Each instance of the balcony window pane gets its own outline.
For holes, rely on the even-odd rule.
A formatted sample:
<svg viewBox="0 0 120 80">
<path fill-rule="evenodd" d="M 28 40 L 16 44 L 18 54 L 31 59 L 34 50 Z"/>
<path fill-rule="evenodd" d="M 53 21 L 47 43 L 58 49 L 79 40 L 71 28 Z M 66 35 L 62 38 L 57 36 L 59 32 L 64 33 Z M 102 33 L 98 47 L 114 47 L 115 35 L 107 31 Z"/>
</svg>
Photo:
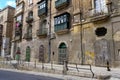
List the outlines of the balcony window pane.
<svg viewBox="0 0 120 80">
<path fill-rule="evenodd" d="M 61 17 L 61 23 L 63 23 L 64 22 L 63 17 L 62 15 Z"/>
<path fill-rule="evenodd" d="M 54 23 L 55 21 L 55 25 L 57 25 L 57 18 L 55 18 Z"/>
<path fill-rule="evenodd" d="M 44 8 L 46 6 L 44 2 Z"/>
<path fill-rule="evenodd" d="M 58 20 L 58 24 L 60 24 L 60 18 L 59 16 L 57 22 Z"/>
<path fill-rule="evenodd" d="M 57 31 L 67 29 L 69 28 L 68 22 L 67 19 L 68 21 L 67 17 L 68 19 L 67 14 L 63 14 L 65 15 L 61 15 L 55 18 L 54 19 L 55 23 L 54 21 L 55 31 Z"/>
<path fill-rule="evenodd" d="M 65 14 L 64 17 L 64 22 L 68 21 L 67 20 L 66 18 L 67 18 Z"/>
</svg>

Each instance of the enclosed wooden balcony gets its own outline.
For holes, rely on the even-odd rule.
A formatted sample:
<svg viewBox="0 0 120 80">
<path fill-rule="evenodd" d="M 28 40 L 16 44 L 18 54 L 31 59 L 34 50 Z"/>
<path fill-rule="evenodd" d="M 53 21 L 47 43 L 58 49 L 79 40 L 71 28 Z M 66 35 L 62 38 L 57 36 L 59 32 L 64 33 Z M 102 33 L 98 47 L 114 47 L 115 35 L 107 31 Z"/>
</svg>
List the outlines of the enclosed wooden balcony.
<svg viewBox="0 0 120 80">
<path fill-rule="evenodd" d="M 55 32 L 58 34 L 64 34 L 69 32 L 68 26 L 69 27 L 68 23 L 64 23 L 62 24 L 56 25 L 55 28 Z"/>
<path fill-rule="evenodd" d="M 47 15 L 47 11 L 46 8 L 42 8 L 44 9 L 39 9 L 38 12 L 38 16 L 40 17 L 46 15 Z"/>
<path fill-rule="evenodd" d="M 60 9 L 64 7 L 68 6 L 70 0 L 57 0 L 56 2 L 55 0 L 55 5 L 56 9 Z"/>
</svg>

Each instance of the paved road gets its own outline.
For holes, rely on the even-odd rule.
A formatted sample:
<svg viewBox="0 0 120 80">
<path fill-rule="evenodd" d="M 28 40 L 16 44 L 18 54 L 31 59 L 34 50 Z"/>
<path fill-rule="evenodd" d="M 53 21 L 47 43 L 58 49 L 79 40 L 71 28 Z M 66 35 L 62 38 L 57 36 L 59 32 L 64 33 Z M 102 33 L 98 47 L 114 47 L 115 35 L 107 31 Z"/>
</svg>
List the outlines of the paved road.
<svg viewBox="0 0 120 80">
<path fill-rule="evenodd" d="M 53 78 L 49 77 L 41 76 L 28 74 L 22 73 L 13 72 L 0 70 L 0 80 L 63 80 L 61 79 Z"/>
</svg>

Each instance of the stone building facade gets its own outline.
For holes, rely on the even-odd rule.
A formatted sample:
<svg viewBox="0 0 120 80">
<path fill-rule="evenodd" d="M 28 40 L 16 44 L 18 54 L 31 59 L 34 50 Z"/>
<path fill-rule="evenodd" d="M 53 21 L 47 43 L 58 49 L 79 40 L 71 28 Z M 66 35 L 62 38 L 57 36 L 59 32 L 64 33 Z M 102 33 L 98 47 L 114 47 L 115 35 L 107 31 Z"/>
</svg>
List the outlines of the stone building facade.
<svg viewBox="0 0 120 80">
<path fill-rule="evenodd" d="M 11 48 L 10 50 L 11 46 L 12 34 L 13 28 L 14 14 L 15 8 L 11 7 L 12 6 L 8 6 L 6 7 L 0 11 L 0 54 L 2 57 L 6 57 L 4 56 L 10 55 L 10 52 Z"/>
<path fill-rule="evenodd" d="M 89 64 L 91 64 L 97 66 L 106 66 L 106 62 L 108 61 L 109 62 L 111 66 L 120 66 L 120 60 L 119 62 L 120 52 L 120 46 L 119 21 L 119 0 L 113 0 L 115 1 L 109 0 L 60 0 L 18 0 L 16 1 L 17 5 L 16 11 L 15 18 L 16 16 L 15 28 L 18 21 L 17 22 L 17 18 L 20 14 L 22 15 L 21 20 L 21 29 L 17 31 L 19 32 L 20 30 L 19 39 L 16 31 L 14 31 L 15 34 L 13 38 L 13 48 L 12 50 L 15 56 L 18 48 L 21 52 L 20 56 L 22 60 L 31 61 L 37 60 L 39 62 L 43 61 L 46 62 L 54 61 L 54 63 L 63 64 L 63 61 L 66 60 L 70 63 Z M 23 4 L 21 12 L 18 12 L 20 4 Z"/>
</svg>

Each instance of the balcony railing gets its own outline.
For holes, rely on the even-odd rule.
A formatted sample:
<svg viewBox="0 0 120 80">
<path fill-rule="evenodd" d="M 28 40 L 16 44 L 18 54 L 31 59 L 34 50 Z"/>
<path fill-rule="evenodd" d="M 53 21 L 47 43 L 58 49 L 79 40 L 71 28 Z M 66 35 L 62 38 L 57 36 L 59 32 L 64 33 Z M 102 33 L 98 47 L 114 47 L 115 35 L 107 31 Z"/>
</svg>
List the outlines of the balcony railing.
<svg viewBox="0 0 120 80">
<path fill-rule="evenodd" d="M 42 9 L 39 9 L 38 11 L 38 16 L 47 15 L 47 8 L 46 7 Z"/>
<path fill-rule="evenodd" d="M 21 36 L 23 35 L 19 36 L 15 36 L 14 38 L 15 42 L 17 40 L 21 40 Z"/>
<path fill-rule="evenodd" d="M 29 33 L 25 33 L 24 35 L 24 39 L 28 40 L 31 39 L 32 39 L 32 35 Z"/>
<path fill-rule="evenodd" d="M 45 29 L 38 29 L 36 33 L 38 35 L 36 36 L 42 37 L 46 37 L 47 35 L 47 30 Z"/>
<path fill-rule="evenodd" d="M 28 16 L 27 18 L 26 16 L 26 21 L 27 23 L 31 23 L 33 20 L 33 16 Z"/>
<path fill-rule="evenodd" d="M 69 2 L 69 0 L 58 0 L 55 2 L 55 6 L 57 9 L 68 6 Z"/>
<path fill-rule="evenodd" d="M 107 19 L 109 16 L 109 14 L 107 6 L 103 6 L 105 7 L 100 9 L 99 10 L 95 9 L 90 10 L 90 20 L 94 22 L 97 21 Z"/>
</svg>

